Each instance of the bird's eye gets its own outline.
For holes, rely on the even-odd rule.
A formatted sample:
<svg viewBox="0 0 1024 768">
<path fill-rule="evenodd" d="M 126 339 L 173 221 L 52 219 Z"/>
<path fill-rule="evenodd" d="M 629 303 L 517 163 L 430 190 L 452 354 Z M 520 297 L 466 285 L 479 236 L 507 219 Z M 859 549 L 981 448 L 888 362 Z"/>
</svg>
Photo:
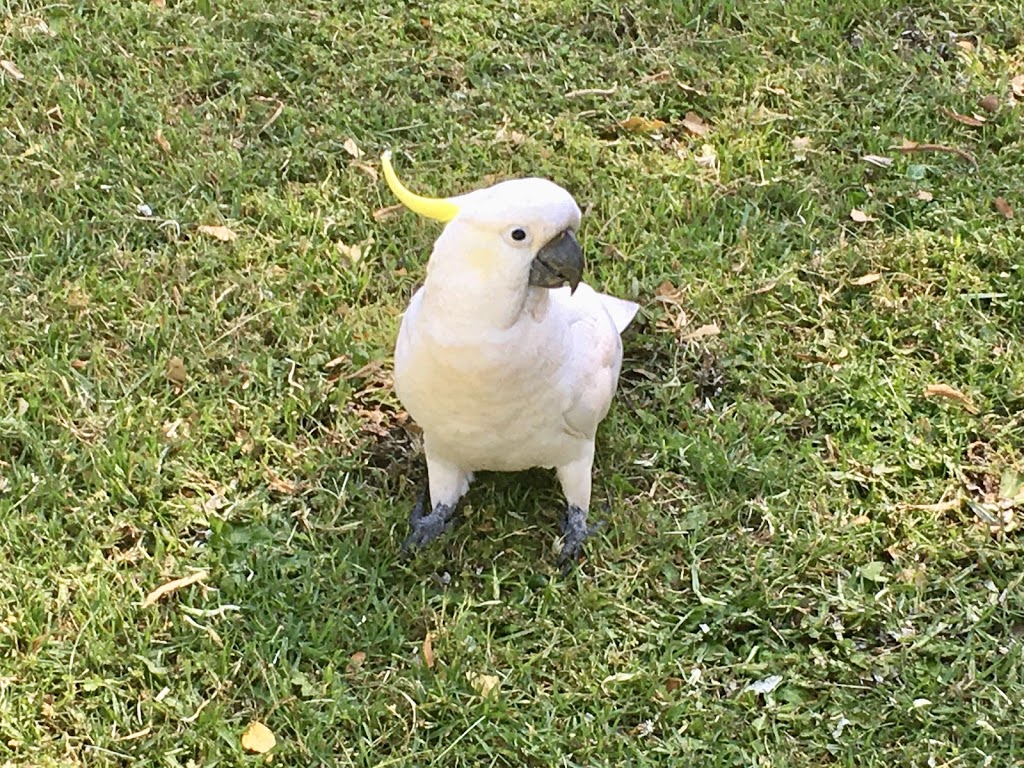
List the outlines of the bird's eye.
<svg viewBox="0 0 1024 768">
<path fill-rule="evenodd" d="M 516 228 L 511 232 L 511 236 L 513 240 L 518 241 L 522 241 L 527 238 L 527 233 L 521 228 Z"/>
</svg>

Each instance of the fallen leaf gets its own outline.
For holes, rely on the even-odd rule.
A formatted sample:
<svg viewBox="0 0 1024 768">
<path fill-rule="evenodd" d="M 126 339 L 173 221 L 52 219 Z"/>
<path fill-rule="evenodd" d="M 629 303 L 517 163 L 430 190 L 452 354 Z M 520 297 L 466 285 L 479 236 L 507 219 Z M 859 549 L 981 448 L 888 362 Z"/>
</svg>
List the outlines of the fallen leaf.
<svg viewBox="0 0 1024 768">
<path fill-rule="evenodd" d="M 347 671 L 350 673 L 357 671 L 362 667 L 367 657 L 366 652 L 358 651 L 351 655 L 347 667 Z"/>
<path fill-rule="evenodd" d="M 671 79 L 672 73 L 670 69 L 666 69 L 661 71 L 647 75 L 640 79 L 640 84 L 644 84 L 665 82 Z"/>
<path fill-rule="evenodd" d="M 200 225 L 197 230 L 203 234 L 207 235 L 223 242 L 234 242 L 237 238 L 236 233 L 226 226 L 218 225 Z"/>
<path fill-rule="evenodd" d="M 495 141 L 507 143 L 513 146 L 518 146 L 525 142 L 526 136 L 522 133 L 518 131 L 508 129 L 507 125 L 503 125 L 495 132 Z"/>
<path fill-rule="evenodd" d="M 778 279 L 774 280 L 771 280 L 751 291 L 751 295 L 759 295 L 767 293 L 775 289 L 778 283 Z"/>
<path fill-rule="evenodd" d="M 1013 209 L 1005 198 L 1001 197 L 997 197 L 994 201 L 995 208 L 1007 219 L 1011 219 L 1014 217 L 1014 213 Z"/>
<path fill-rule="evenodd" d="M 364 173 L 374 182 L 378 181 L 379 177 L 377 169 L 368 164 L 360 162 L 352 162 L 351 165 Z"/>
<path fill-rule="evenodd" d="M 358 160 L 363 157 L 363 152 L 352 138 L 347 138 L 343 143 L 343 147 L 347 153 L 351 155 L 354 158 Z"/>
<path fill-rule="evenodd" d="M 421 653 L 423 661 L 427 667 L 432 669 L 435 664 L 435 658 L 432 645 L 432 633 L 428 632 L 427 633 L 422 643 Z"/>
<path fill-rule="evenodd" d="M 166 364 L 166 375 L 169 381 L 178 386 L 184 385 L 187 379 L 187 374 L 183 359 L 180 357 L 174 356 L 169 359 Z"/>
<path fill-rule="evenodd" d="M 871 272 L 863 275 L 851 281 L 851 284 L 855 286 L 864 286 L 872 284 L 881 279 L 881 274 L 876 272 Z"/>
<path fill-rule="evenodd" d="M 269 478 L 268 483 L 268 490 L 270 490 L 285 495 L 294 495 L 300 488 L 299 484 L 293 481 L 280 477 L 268 468 L 267 473 Z"/>
<path fill-rule="evenodd" d="M 151 6 L 158 9 L 164 9 L 166 6 L 166 0 L 151 0 Z"/>
<path fill-rule="evenodd" d="M 684 341 L 694 341 L 704 338 L 716 336 L 720 334 L 720 327 L 715 323 L 703 325 L 692 332 L 684 335 L 680 338 Z"/>
<path fill-rule="evenodd" d="M 872 165 L 883 168 L 889 167 L 893 163 L 893 159 L 888 157 L 871 154 L 863 155 L 861 159 L 866 162 Z"/>
<path fill-rule="evenodd" d="M 969 53 L 974 52 L 975 46 L 973 42 L 969 40 L 964 39 L 962 40 L 957 40 L 955 43 L 956 46 Z"/>
<path fill-rule="evenodd" d="M 692 134 L 696 136 L 703 137 L 707 135 L 711 129 L 697 114 L 691 111 L 686 113 L 682 121 L 683 127 Z"/>
<path fill-rule="evenodd" d="M 204 570 L 196 572 L 184 577 L 170 581 L 158 587 L 149 593 L 145 598 L 142 604 L 142 608 L 146 608 L 152 606 L 164 597 L 183 588 L 191 585 L 208 577 L 208 572 Z"/>
<path fill-rule="evenodd" d="M 952 400 L 961 404 L 969 413 L 977 415 L 980 412 L 968 396 L 959 390 L 949 385 L 948 384 L 930 384 L 925 387 L 924 392 L 925 397 L 939 397 Z"/>
<path fill-rule="evenodd" d="M 859 209 L 853 209 L 850 213 L 850 218 L 857 223 L 865 223 L 875 221 L 875 217 L 871 216 Z"/>
<path fill-rule="evenodd" d="M 487 697 L 499 687 L 500 680 L 497 676 L 482 674 L 469 674 L 468 677 L 471 684 L 481 697 Z"/>
<path fill-rule="evenodd" d="M 373 219 L 379 222 L 392 217 L 402 211 L 404 206 L 400 203 L 376 209 L 372 214 Z"/>
<path fill-rule="evenodd" d="M 682 687 L 684 681 L 682 679 L 674 677 L 668 677 L 665 681 L 665 687 L 667 692 L 672 692 Z"/>
<path fill-rule="evenodd" d="M 924 190 L 920 190 L 915 195 L 916 199 L 927 202 L 933 200 L 933 195 L 930 191 Z"/>
<path fill-rule="evenodd" d="M 668 126 L 664 121 L 657 119 L 649 119 L 637 116 L 632 116 L 622 121 L 618 125 L 623 129 L 632 133 L 653 133 L 662 130 Z"/>
<path fill-rule="evenodd" d="M 847 524 L 849 526 L 855 526 L 864 525 L 870 523 L 870 518 L 865 515 L 860 515 L 851 519 Z"/>
<path fill-rule="evenodd" d="M 1010 82 L 1010 87 L 1013 94 L 1018 97 L 1024 97 L 1024 73 L 1013 78 Z"/>
<path fill-rule="evenodd" d="M 252 721 L 243 733 L 241 737 L 241 745 L 246 751 L 257 754 L 263 754 L 269 752 L 276 744 L 276 738 L 268 727 L 257 721 Z"/>
<path fill-rule="evenodd" d="M 12 61 L 4 59 L 6 60 L 0 60 L 0 67 L 16 80 L 20 81 L 24 80 L 25 76 Z"/>
<path fill-rule="evenodd" d="M 978 104 L 980 108 L 990 113 L 994 113 L 998 111 L 1000 105 L 998 96 L 991 94 L 981 99 Z"/>
<path fill-rule="evenodd" d="M 752 691 L 756 693 L 765 694 L 770 693 L 776 689 L 783 680 L 782 675 L 773 675 L 766 678 L 747 685 L 742 692 Z"/>
<path fill-rule="evenodd" d="M 966 115 L 947 108 L 941 108 L 940 111 L 948 117 L 962 124 L 974 127 L 981 127 L 987 122 L 983 117 Z"/>
</svg>

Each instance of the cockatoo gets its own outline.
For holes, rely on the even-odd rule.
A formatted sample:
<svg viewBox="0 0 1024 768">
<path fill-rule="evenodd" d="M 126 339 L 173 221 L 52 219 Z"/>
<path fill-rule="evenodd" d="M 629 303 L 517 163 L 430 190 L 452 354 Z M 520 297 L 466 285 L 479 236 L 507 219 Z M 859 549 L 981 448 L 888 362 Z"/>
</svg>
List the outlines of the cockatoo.
<svg viewBox="0 0 1024 768">
<path fill-rule="evenodd" d="M 582 214 L 571 194 L 553 182 L 539 178 L 516 179 L 455 197 L 436 199 L 413 194 L 397 178 L 387 151 L 381 162 L 386 181 L 399 200 L 416 214 L 447 223 L 433 247 L 423 286 L 414 294 L 402 320 L 394 354 L 394 387 L 399 400 L 422 429 L 428 474 L 429 511 L 421 498 L 412 513 L 404 551 L 425 546 L 447 529 L 477 470 L 516 471 L 536 467 L 554 468 L 568 505 L 561 522 L 563 542 L 559 563 L 574 563 L 594 528 L 588 524 L 596 430 L 610 408 L 624 356 L 620 335 L 639 309 L 637 304 L 597 292 L 581 282 L 585 258 L 576 237 Z"/>
</svg>

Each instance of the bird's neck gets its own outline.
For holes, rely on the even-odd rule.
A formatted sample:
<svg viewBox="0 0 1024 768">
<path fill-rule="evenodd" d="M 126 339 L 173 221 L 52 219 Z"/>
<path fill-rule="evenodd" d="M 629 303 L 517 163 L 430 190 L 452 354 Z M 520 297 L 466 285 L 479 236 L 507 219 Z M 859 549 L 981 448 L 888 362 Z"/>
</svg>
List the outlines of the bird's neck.
<svg viewBox="0 0 1024 768">
<path fill-rule="evenodd" d="M 527 277 L 513 264 L 504 265 L 468 258 L 457 262 L 433 260 L 429 263 L 423 290 L 423 310 L 456 332 L 473 335 L 510 329 L 520 319 L 525 311 L 535 311 L 540 303 L 546 302 L 548 291 L 529 287 Z"/>
</svg>

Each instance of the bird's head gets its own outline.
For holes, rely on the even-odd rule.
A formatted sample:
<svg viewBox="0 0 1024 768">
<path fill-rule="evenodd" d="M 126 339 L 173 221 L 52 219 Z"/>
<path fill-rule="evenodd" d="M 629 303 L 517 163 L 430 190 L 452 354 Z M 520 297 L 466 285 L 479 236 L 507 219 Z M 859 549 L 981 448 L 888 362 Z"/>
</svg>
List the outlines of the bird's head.
<svg viewBox="0 0 1024 768">
<path fill-rule="evenodd" d="M 524 284 L 545 288 L 553 288 L 568 284 L 573 292 L 582 278 L 584 263 L 583 252 L 575 236 L 581 222 L 581 211 L 568 191 L 550 181 L 538 178 L 527 178 L 508 181 L 458 196 L 445 198 L 425 198 L 409 191 L 396 176 L 388 152 L 381 157 L 385 178 L 392 191 L 405 206 L 419 215 L 447 223 L 435 247 L 432 262 L 437 259 L 447 260 L 446 268 L 475 271 L 485 283 L 494 280 L 522 280 Z"/>
</svg>

